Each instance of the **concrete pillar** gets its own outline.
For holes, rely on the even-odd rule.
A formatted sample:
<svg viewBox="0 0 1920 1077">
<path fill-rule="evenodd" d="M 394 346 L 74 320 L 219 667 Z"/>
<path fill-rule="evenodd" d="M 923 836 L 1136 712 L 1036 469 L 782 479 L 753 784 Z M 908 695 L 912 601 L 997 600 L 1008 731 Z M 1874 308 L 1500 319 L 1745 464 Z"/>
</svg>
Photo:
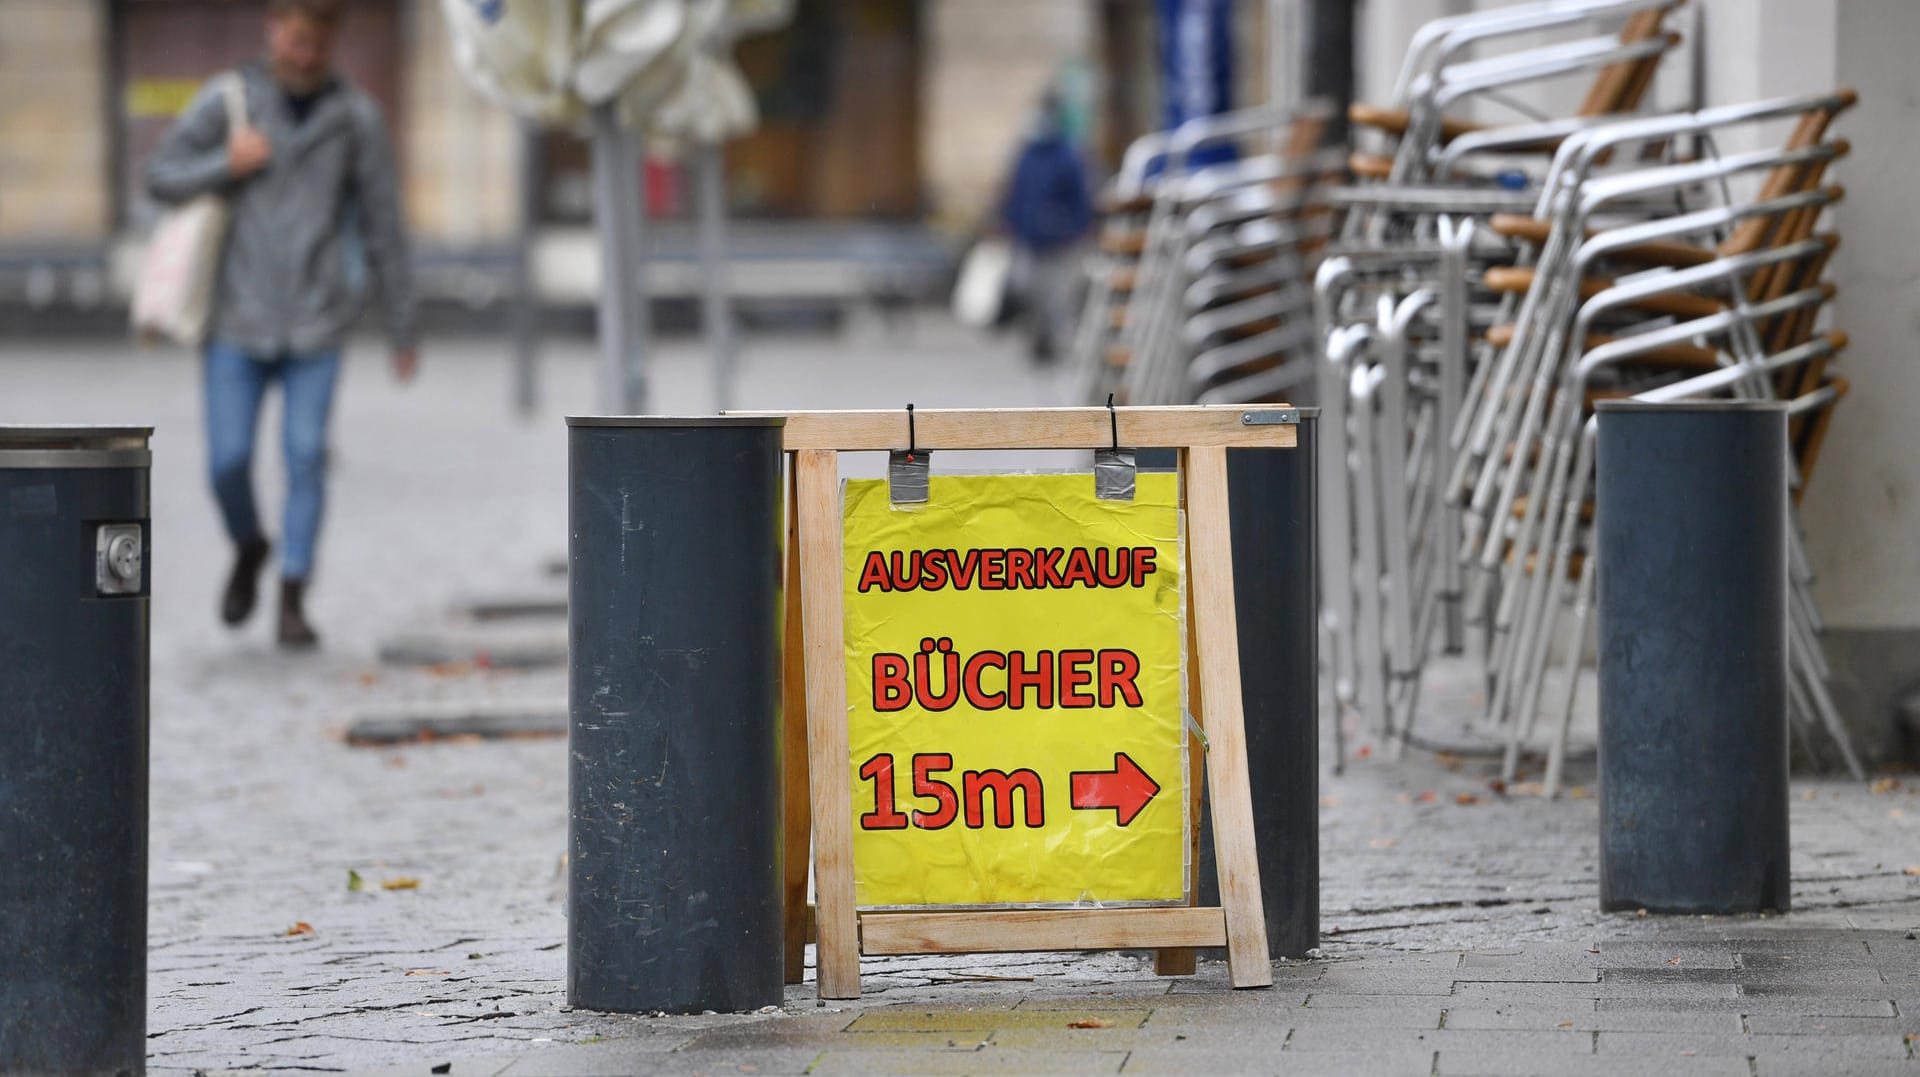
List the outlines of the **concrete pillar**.
<svg viewBox="0 0 1920 1077">
<path fill-rule="evenodd" d="M 1914 64 L 1911 45 L 1920 38 L 1920 7 L 1909 0 L 1838 0 L 1830 39 L 1841 82 L 1860 91 L 1861 101 L 1837 126 L 1853 142 L 1853 156 L 1834 170 L 1849 193 L 1830 217 L 1844 239 L 1829 274 L 1840 290 L 1832 310 L 1833 324 L 1849 333 L 1852 344 L 1835 369 L 1852 383 L 1852 393 L 1841 402 L 1802 508 L 1818 579 L 1816 592 L 1828 621 L 1827 646 L 1835 668 L 1835 696 L 1869 756 L 1885 758 L 1902 750 L 1893 713 L 1901 697 L 1920 686 L 1920 474 L 1913 425 L 1920 408 L 1920 318 L 1920 216 L 1915 209 L 1920 147 L 1910 136 L 1920 122 L 1920 68 Z M 1920 730 L 1909 730 L 1904 750 L 1912 757 Z"/>
<path fill-rule="evenodd" d="M 416 245 L 458 248 L 512 240 L 519 222 L 521 131 L 513 117 L 469 88 L 455 66 L 439 0 L 408 0 L 404 15 L 408 28 L 403 49 L 403 115 L 389 118 L 401 156 L 405 204 Z"/>
<path fill-rule="evenodd" d="M 0 241 L 96 243 L 107 238 L 112 204 L 106 100 L 107 32 L 106 5 L 65 0 L 9 0 L 5 12 L 4 44 L 0 44 L 0 147 L 0 177 L 4 177 L 5 196 L 0 198 Z"/>
<path fill-rule="evenodd" d="M 925 179 L 937 224 L 953 230 L 971 230 L 991 209 L 1014 153 L 1045 87 L 1067 62 L 1090 60 L 1097 55 L 1097 6 L 1087 0 L 927 0 L 922 9 L 923 59 L 923 110 L 919 127 Z"/>
<path fill-rule="evenodd" d="M 1472 7 L 1470 0 L 1364 0 L 1356 18 L 1355 100 L 1383 103 L 1392 89 L 1413 34 L 1424 24 L 1434 19 L 1459 13 Z"/>
</svg>

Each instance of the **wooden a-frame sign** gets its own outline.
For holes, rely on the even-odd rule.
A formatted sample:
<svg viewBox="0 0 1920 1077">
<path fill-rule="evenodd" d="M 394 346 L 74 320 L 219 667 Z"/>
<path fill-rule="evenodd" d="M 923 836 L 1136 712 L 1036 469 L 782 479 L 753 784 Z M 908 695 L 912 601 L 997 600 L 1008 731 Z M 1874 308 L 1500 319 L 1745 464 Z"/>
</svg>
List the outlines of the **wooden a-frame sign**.
<svg viewBox="0 0 1920 1077">
<path fill-rule="evenodd" d="M 1191 841 L 1197 845 L 1201 766 L 1212 787 L 1211 807 L 1221 905 L 1086 909 L 861 911 L 856 908 L 843 605 L 844 570 L 838 452 L 907 449 L 910 430 L 906 411 L 837 411 L 782 413 L 790 467 L 784 646 L 784 891 L 787 982 L 802 982 L 805 941 L 817 936 L 818 987 L 821 998 L 857 998 L 860 955 L 1154 948 L 1162 974 L 1192 973 L 1196 947 L 1227 947 L 1233 987 L 1260 987 L 1272 984 L 1256 855 L 1242 709 L 1227 494 L 1228 447 L 1293 448 L 1297 435 L 1283 404 L 1241 406 L 921 410 L 913 414 L 912 444 L 924 450 L 1176 448 L 1187 520 L 1188 703 L 1206 738 L 1194 737 Z M 816 906 L 806 900 L 810 844 L 815 877 Z"/>
</svg>

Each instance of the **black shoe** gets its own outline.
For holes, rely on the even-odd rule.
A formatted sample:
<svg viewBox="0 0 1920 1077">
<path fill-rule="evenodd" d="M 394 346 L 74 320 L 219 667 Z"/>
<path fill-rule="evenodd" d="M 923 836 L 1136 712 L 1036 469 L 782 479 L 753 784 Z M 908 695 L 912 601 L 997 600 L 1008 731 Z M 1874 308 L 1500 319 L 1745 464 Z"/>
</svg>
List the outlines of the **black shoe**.
<svg viewBox="0 0 1920 1077">
<path fill-rule="evenodd" d="M 257 577 L 267 558 L 270 545 L 264 538 L 256 538 L 237 547 L 235 562 L 228 579 L 222 599 L 221 612 L 223 621 L 230 626 L 237 626 L 248 618 L 255 606 L 257 598 Z"/>
<path fill-rule="evenodd" d="M 317 635 L 305 618 L 303 610 L 304 581 L 284 579 L 282 583 L 277 636 L 280 647 L 303 649 L 316 647 L 320 643 Z"/>
</svg>

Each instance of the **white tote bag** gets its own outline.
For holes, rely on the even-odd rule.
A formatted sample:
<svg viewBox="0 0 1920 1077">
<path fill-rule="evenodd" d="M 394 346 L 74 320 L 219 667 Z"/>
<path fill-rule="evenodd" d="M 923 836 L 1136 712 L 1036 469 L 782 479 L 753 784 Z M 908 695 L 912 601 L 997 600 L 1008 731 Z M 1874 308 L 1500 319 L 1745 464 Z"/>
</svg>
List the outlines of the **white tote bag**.
<svg viewBox="0 0 1920 1077">
<path fill-rule="evenodd" d="M 229 220 L 229 206 L 221 192 L 208 192 L 164 212 L 151 234 L 138 271 L 132 302 L 132 322 L 135 335 L 142 340 L 164 339 L 185 346 L 198 346 L 204 339 L 208 326 L 218 270 Z M 242 83 L 238 74 L 228 74 L 222 87 L 230 132 L 247 127 Z"/>
<path fill-rule="evenodd" d="M 961 260 L 951 304 L 954 318 L 968 328 L 986 330 L 1003 324 L 1016 258 L 1012 246 L 1004 239 L 988 236 L 974 243 Z"/>
</svg>

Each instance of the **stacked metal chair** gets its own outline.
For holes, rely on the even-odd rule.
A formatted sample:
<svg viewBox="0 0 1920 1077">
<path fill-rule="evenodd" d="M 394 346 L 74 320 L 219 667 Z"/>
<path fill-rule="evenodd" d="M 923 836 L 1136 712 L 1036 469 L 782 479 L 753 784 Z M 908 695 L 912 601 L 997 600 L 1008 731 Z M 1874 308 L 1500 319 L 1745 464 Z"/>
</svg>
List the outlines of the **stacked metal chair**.
<svg viewBox="0 0 1920 1077">
<path fill-rule="evenodd" d="M 1389 152 L 1355 154 L 1356 184 L 1331 195 L 1346 215 L 1313 287 L 1321 425 L 1323 617 L 1333 693 L 1342 712 L 1358 712 L 1399 753 L 1410 741 L 1429 653 L 1465 649 L 1470 622 L 1483 627 L 1489 723 L 1503 735 L 1508 777 L 1540 728 L 1547 730 L 1548 790 L 1558 785 L 1593 592 L 1590 401 L 1598 397 L 1770 396 L 1791 400 L 1797 480 L 1804 486 L 1844 383 L 1825 370 L 1846 337 L 1814 330 L 1819 309 L 1833 293 L 1819 278 L 1838 238 L 1816 233 L 1820 211 L 1842 195 L 1821 181 L 1848 147 L 1826 134 L 1851 94 L 1804 97 L 1691 113 L 1624 119 L 1606 114 L 1637 105 L 1673 35 L 1663 27 L 1673 3 L 1528 4 L 1439 22 L 1417 36 L 1392 107 L 1355 107 L 1354 121 L 1393 141 Z M 1809 742 L 1821 730 L 1859 772 L 1827 691 L 1805 556 L 1796 542 L 1791 657 L 1794 724 Z M 1581 70 L 1595 73 L 1579 114 L 1500 127 L 1469 124 L 1448 107 L 1477 94 Z M 1610 32 L 1493 57 L 1455 60 L 1467 47 L 1551 29 L 1583 34 L 1600 23 Z M 1721 154 L 1716 143 L 1770 123 L 1793 124 L 1778 148 Z M 1546 674 L 1557 641 L 1566 655 L 1559 696 L 1546 700 Z M 1550 151 L 1545 169 L 1525 162 Z"/>
<path fill-rule="evenodd" d="M 1073 349 L 1074 395 L 1087 401 L 1117 400 L 1138 404 L 1276 400 L 1312 377 L 1312 337 L 1308 283 L 1314 259 L 1325 241 L 1329 217 L 1318 194 L 1340 167 L 1342 152 L 1321 147 L 1329 112 L 1322 104 L 1294 110 L 1258 108 L 1191 121 L 1174 131 L 1149 135 L 1132 144 L 1106 201 L 1098 251 L 1090 263 L 1090 288 Z M 1224 161 L 1204 150 L 1232 146 Z"/>
</svg>

